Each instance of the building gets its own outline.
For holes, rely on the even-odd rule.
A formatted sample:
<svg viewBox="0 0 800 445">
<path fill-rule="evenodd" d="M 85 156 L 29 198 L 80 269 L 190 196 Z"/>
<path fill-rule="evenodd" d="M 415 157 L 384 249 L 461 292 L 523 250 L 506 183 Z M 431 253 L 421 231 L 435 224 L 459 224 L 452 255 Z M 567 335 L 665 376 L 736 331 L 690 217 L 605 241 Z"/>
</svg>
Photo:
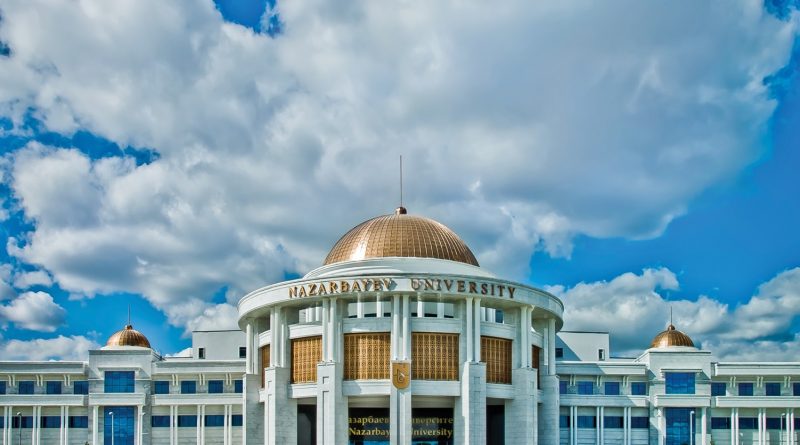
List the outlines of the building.
<svg viewBox="0 0 800 445">
<path fill-rule="evenodd" d="M 562 332 L 563 303 L 543 290 L 503 279 L 480 267 L 469 248 L 452 230 L 430 219 L 409 215 L 402 206 L 393 214 L 370 219 L 349 231 L 333 247 L 322 265 L 299 279 L 267 286 L 245 295 L 239 302 L 239 331 L 194 332 L 191 358 L 163 357 L 152 349 L 147 338 L 129 325 L 109 339 L 105 347 L 89 352 L 88 362 L 0 362 L 0 405 L 2 417 L 2 444 L 271 444 L 518 444 L 567 445 L 797 445 L 795 412 L 800 402 L 800 363 L 714 363 L 709 352 L 695 348 L 691 339 L 670 325 L 637 359 L 612 358 L 608 333 Z"/>
</svg>

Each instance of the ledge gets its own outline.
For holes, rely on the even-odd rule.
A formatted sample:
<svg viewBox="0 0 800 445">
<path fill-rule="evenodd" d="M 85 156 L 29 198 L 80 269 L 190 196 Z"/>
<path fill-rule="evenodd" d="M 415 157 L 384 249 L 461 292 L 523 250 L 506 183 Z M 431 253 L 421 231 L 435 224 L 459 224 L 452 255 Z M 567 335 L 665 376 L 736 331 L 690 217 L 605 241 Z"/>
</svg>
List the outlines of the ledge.
<svg viewBox="0 0 800 445">
<path fill-rule="evenodd" d="M 627 396 L 623 395 L 619 396 L 595 395 L 561 394 L 559 398 L 561 406 L 589 406 L 593 407 L 598 406 L 625 407 L 648 407 L 648 396 Z"/>
<path fill-rule="evenodd" d="M 90 393 L 88 403 L 91 406 L 114 406 L 137 405 L 144 405 L 146 400 L 146 395 L 143 393 Z"/>
<path fill-rule="evenodd" d="M 151 399 L 153 406 L 176 405 L 215 405 L 242 404 L 244 395 L 241 393 L 224 393 L 210 394 L 205 393 L 201 394 L 165 394 L 153 395 Z"/>
<path fill-rule="evenodd" d="M 0 396 L 0 406 L 86 406 L 87 402 L 87 395 L 62 394 L 60 395 L 48 394 L 44 394 L 22 395 L 14 394 Z"/>
<path fill-rule="evenodd" d="M 800 397 L 794 396 L 718 396 L 712 398 L 715 407 L 726 408 L 800 408 Z"/>
</svg>

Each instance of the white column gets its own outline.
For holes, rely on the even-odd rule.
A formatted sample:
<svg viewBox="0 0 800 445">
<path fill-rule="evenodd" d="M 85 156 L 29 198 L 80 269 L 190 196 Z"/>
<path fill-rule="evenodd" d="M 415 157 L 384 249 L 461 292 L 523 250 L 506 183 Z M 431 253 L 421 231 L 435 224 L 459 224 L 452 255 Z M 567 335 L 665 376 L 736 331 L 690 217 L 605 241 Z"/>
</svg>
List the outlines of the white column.
<svg viewBox="0 0 800 445">
<path fill-rule="evenodd" d="M 338 302 L 337 298 L 331 298 L 331 316 L 330 320 L 331 324 L 331 361 L 339 361 L 339 349 L 338 344 L 340 337 L 338 332 L 339 322 L 339 317 L 337 312 Z"/>
<path fill-rule="evenodd" d="M 703 407 L 701 410 L 701 445 L 707 445 L 707 407 Z"/>
<path fill-rule="evenodd" d="M 381 297 L 382 296 L 380 292 L 378 292 L 376 296 L 376 318 L 384 317 L 383 316 L 383 303 Z"/>
<path fill-rule="evenodd" d="M 201 433 L 200 429 L 202 424 L 201 411 L 201 406 L 197 404 L 196 411 L 196 444 L 199 445 L 202 443 L 201 440 Z"/>
<path fill-rule="evenodd" d="M 253 345 L 253 336 L 252 323 L 248 322 L 246 326 L 246 339 L 247 343 L 246 352 L 246 374 L 253 374 L 252 359 L 253 353 L 252 349 Z"/>
<path fill-rule="evenodd" d="M 92 441 L 93 445 L 99 445 L 98 438 L 98 406 L 94 406 L 92 413 Z"/>
<path fill-rule="evenodd" d="M 763 427 L 764 419 L 764 409 L 759 409 L 758 412 L 758 442 L 760 445 L 764 445 L 764 431 Z"/>
<path fill-rule="evenodd" d="M 418 296 L 417 301 L 417 317 L 424 317 L 424 303 Z"/>
<path fill-rule="evenodd" d="M 520 318 L 519 322 L 520 328 L 520 368 L 526 368 L 531 366 L 531 361 L 529 360 L 530 350 L 530 342 L 528 336 L 528 331 L 526 318 L 529 318 L 528 307 L 524 306 L 520 308 Z"/>
<path fill-rule="evenodd" d="M 329 317 L 329 311 L 330 301 L 326 298 L 322 303 L 322 342 L 322 361 L 329 361 L 330 359 L 328 352 L 328 344 L 331 340 L 328 335 Z"/>
<path fill-rule="evenodd" d="M 548 333 L 547 331 L 549 342 L 548 352 L 549 358 L 548 375 L 556 375 L 556 370 L 555 347 L 555 318 L 549 318 Z"/>
<path fill-rule="evenodd" d="M 397 360 L 400 356 L 400 347 L 401 341 L 400 334 L 400 297 L 397 295 L 393 295 L 392 298 L 392 347 L 392 359 Z"/>
<path fill-rule="evenodd" d="M 402 349 L 403 353 L 402 355 L 404 360 L 408 360 L 410 353 L 410 341 L 411 343 L 410 334 L 410 295 L 403 295 L 403 315 L 402 313 L 403 321 L 403 338 Z"/>
<path fill-rule="evenodd" d="M 363 309 L 363 305 L 362 301 L 361 296 L 357 296 L 356 307 L 356 315 L 358 319 L 364 318 Z"/>
<path fill-rule="evenodd" d="M 64 427 L 65 433 L 64 431 L 65 443 L 68 445 L 69 443 L 69 428 L 68 424 L 69 420 L 69 406 L 65 406 L 65 422 L 67 422 Z"/>
<path fill-rule="evenodd" d="M 577 445 L 577 406 L 571 406 L 570 414 L 571 416 L 570 424 L 571 440 L 571 445 Z"/>
<path fill-rule="evenodd" d="M 466 340 L 466 362 L 472 362 L 474 357 L 473 352 L 473 319 L 474 313 L 472 307 L 472 297 L 467 297 L 465 300 L 466 334 L 465 338 Z"/>
<path fill-rule="evenodd" d="M 598 406 L 597 408 L 596 406 L 596 444 L 601 445 L 602 445 L 602 428 L 601 430 L 602 422 L 601 423 L 602 415 L 602 408 Z"/>
<path fill-rule="evenodd" d="M 474 302 L 474 319 L 475 321 L 474 328 L 475 343 L 473 349 L 476 363 L 481 361 L 481 346 L 480 342 L 481 336 L 481 312 L 480 299 L 475 297 Z"/>
</svg>

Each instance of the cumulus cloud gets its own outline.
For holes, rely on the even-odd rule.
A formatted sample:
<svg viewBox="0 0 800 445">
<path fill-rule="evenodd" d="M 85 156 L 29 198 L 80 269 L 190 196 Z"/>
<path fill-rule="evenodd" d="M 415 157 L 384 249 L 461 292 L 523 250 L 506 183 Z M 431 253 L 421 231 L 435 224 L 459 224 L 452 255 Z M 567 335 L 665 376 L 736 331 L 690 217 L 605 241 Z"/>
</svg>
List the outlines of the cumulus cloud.
<svg viewBox="0 0 800 445">
<path fill-rule="evenodd" d="M 101 346 L 94 341 L 83 336 L 66 336 L 60 335 L 56 338 L 46 339 L 20 340 L 12 339 L 6 341 L 0 340 L 0 355 L 5 360 L 87 360 L 89 349 L 96 349 Z"/>
<path fill-rule="evenodd" d="M 63 324 L 66 312 L 62 307 L 55 303 L 51 295 L 46 292 L 25 292 L 5 305 L 0 306 L 0 323 L 4 324 L 13 323 L 17 328 L 47 332 L 54 332 L 59 326 Z"/>
<path fill-rule="evenodd" d="M 694 300 L 667 300 L 661 294 L 679 288 L 678 280 L 673 272 L 665 268 L 644 270 L 641 274 L 625 273 L 611 280 L 578 284 L 571 288 L 555 286 L 548 289 L 565 302 L 565 330 L 605 331 L 610 333 L 615 354 L 622 356 L 635 356 L 648 347 L 653 337 L 667 326 L 671 308 L 678 329 L 690 335 L 697 345 L 709 350 L 717 357 L 726 360 L 761 360 L 784 361 L 800 353 L 800 334 L 791 332 L 792 323 L 800 316 L 800 267 L 782 272 L 760 286 L 757 293 L 741 304 L 731 307 L 727 304 L 703 295 Z"/>
<path fill-rule="evenodd" d="M 0 301 L 6 300 L 16 296 L 16 292 L 13 288 L 10 283 L 11 279 L 12 269 L 11 265 L 6 264 L 2 264 L 0 267 Z"/>
<path fill-rule="evenodd" d="M 184 349 L 173 354 L 168 354 L 164 355 L 167 357 L 186 358 L 191 358 L 192 356 L 192 347 L 189 347 Z"/>
<path fill-rule="evenodd" d="M 14 286 L 18 288 L 25 289 L 34 286 L 52 286 L 52 280 L 47 272 L 43 271 L 32 271 L 30 272 L 24 272 L 17 274 L 14 278 Z"/>
<path fill-rule="evenodd" d="M 37 118 L 47 130 L 67 134 L 83 129 L 120 144 L 154 149 L 159 159 L 142 166 L 122 155 L 95 160 L 78 151 L 31 144 L 10 156 L 8 181 L 33 230 L 7 244 L 12 256 L 45 269 L 67 292 L 90 295 L 120 291 L 141 293 L 180 326 L 207 319 L 206 311 L 230 312 L 209 302 L 220 289 L 228 289 L 228 305 L 246 291 L 320 264 L 325 252 L 341 234 L 360 221 L 391 210 L 396 203 L 396 155 L 405 154 L 408 208 L 447 223 L 467 240 L 483 265 L 509 276 L 523 277 L 534 249 L 568 257 L 574 235 L 640 237 L 657 236 L 704 189 L 731 178 L 761 155 L 761 135 L 775 106 L 762 79 L 786 65 L 797 30 L 796 16 L 782 22 L 765 13 L 759 1 L 728 4 L 558 3 L 511 2 L 491 9 L 461 2 L 403 2 L 390 6 L 359 0 L 344 6 L 316 0 L 280 3 L 283 31 L 276 39 L 224 21 L 211 2 L 191 4 L 152 1 L 90 2 L 9 0 L 4 3 L 0 39 L 11 47 L 11 57 L 0 58 L 0 111 L 21 133 L 26 116 Z"/>
</svg>

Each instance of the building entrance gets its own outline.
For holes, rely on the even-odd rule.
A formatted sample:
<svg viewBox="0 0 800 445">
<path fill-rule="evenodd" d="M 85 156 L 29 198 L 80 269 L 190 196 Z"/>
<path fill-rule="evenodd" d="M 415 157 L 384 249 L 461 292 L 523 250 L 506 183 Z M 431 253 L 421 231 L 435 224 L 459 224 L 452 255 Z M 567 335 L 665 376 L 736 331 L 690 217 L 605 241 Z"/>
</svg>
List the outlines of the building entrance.
<svg viewBox="0 0 800 445">
<path fill-rule="evenodd" d="M 316 423 L 317 412 L 316 405 L 304 405 L 298 404 L 297 409 L 297 445 L 316 445 L 317 441 L 316 437 L 317 421 Z"/>
<path fill-rule="evenodd" d="M 695 445 L 694 436 L 694 408 L 665 408 L 666 426 L 666 445 Z"/>
<path fill-rule="evenodd" d="M 105 445 L 134 445 L 135 430 L 134 407 L 126 406 L 104 407 L 104 430 L 103 439 Z"/>
<path fill-rule="evenodd" d="M 412 408 L 412 445 L 453 445 L 453 408 Z M 388 445 L 390 440 L 390 412 L 388 408 L 351 408 L 349 410 L 349 445 Z"/>
</svg>

